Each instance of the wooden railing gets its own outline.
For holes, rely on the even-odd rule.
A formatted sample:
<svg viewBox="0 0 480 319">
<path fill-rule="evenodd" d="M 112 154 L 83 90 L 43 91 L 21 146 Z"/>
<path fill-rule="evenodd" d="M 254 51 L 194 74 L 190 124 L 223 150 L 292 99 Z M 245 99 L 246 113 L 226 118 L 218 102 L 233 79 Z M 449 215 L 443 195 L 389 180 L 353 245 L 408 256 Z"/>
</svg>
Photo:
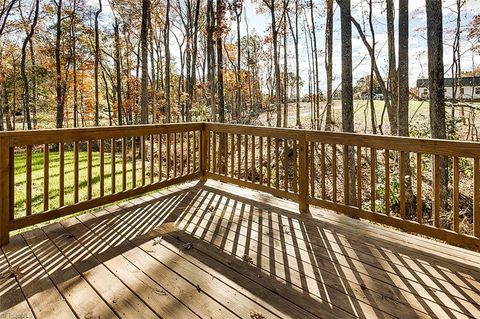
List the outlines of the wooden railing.
<svg viewBox="0 0 480 319">
<path fill-rule="evenodd" d="M 112 128 L 89 128 L 0 133 L 0 195 L 1 222 L 0 240 L 2 244 L 8 242 L 8 232 L 60 217 L 100 206 L 201 176 L 201 138 L 203 123 L 185 124 L 135 126 Z"/>
<path fill-rule="evenodd" d="M 476 250 L 480 250 L 480 143 L 351 134 L 207 123 L 190 124 L 153 125 L 117 128 L 94 128 L 0 133 L 0 163 L 1 243 L 7 243 L 9 231 L 88 209 L 192 179 L 214 179 L 262 191 L 297 202 L 301 212 L 308 212 L 309 205 L 316 205 L 357 218 L 365 219 L 435 238 Z M 448 187 L 441 188 L 442 162 L 448 166 Z M 31 172 L 35 164 L 41 168 Z"/>
</svg>

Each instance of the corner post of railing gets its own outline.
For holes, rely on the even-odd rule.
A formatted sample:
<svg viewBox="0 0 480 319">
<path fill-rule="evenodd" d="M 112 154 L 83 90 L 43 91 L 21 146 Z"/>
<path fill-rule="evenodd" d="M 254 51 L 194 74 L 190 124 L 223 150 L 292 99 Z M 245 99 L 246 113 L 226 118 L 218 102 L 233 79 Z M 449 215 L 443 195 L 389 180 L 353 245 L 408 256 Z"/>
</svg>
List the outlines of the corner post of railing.
<svg viewBox="0 0 480 319">
<path fill-rule="evenodd" d="M 299 209 L 301 213 L 308 213 L 309 208 L 308 201 L 309 174 L 308 169 L 308 149 L 307 136 L 305 132 L 302 132 L 299 136 L 299 177 L 298 181 L 299 191 Z"/>
<path fill-rule="evenodd" d="M 200 159 L 201 181 L 205 182 L 207 179 L 208 165 L 208 160 L 207 156 L 208 150 L 208 140 L 209 132 L 208 132 L 206 123 L 203 123 L 202 126 L 201 134 L 200 149 Z"/>
<path fill-rule="evenodd" d="M 9 243 L 9 233 L 10 211 L 10 206 L 9 202 L 10 198 L 9 189 L 10 171 L 11 173 L 10 163 L 14 160 L 10 158 L 10 149 L 6 138 L 0 135 L 0 247 Z"/>
</svg>

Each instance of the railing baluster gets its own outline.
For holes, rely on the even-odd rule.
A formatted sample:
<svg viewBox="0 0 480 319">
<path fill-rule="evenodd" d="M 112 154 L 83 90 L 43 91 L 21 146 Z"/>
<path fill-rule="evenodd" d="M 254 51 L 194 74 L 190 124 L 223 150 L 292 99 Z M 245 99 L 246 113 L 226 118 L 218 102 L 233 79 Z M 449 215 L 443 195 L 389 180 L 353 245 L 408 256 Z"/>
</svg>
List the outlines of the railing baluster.
<svg viewBox="0 0 480 319">
<path fill-rule="evenodd" d="M 237 179 L 241 179 L 241 168 L 242 164 L 241 157 L 242 152 L 241 150 L 242 146 L 241 139 L 242 141 L 242 136 L 239 134 L 237 134 Z"/>
<path fill-rule="evenodd" d="M 154 182 L 154 174 L 155 162 L 154 149 L 155 139 L 154 135 L 150 135 L 150 148 L 149 152 L 150 158 L 150 184 L 153 184 Z"/>
<path fill-rule="evenodd" d="M 357 206 L 358 208 L 362 208 L 362 151 L 361 146 L 357 146 L 357 171 L 356 169 L 357 177 Z"/>
<path fill-rule="evenodd" d="M 136 138 L 134 135 L 132 138 L 132 148 L 131 152 L 132 162 L 132 188 L 136 188 L 136 178 L 137 180 L 136 173 Z"/>
<path fill-rule="evenodd" d="M 228 176 L 229 166 L 229 153 L 228 155 L 229 149 L 229 144 L 228 137 L 227 133 L 222 133 L 221 135 L 221 139 L 222 151 L 224 162 L 222 165 L 222 174 L 225 174 L 223 175 Z"/>
<path fill-rule="evenodd" d="M 384 197 L 385 209 L 385 213 L 386 215 L 390 215 L 390 151 L 386 148 L 384 155 L 384 159 L 385 165 L 384 163 L 385 169 L 385 190 Z M 374 195 L 377 193 L 375 192 L 372 194 Z"/>
<path fill-rule="evenodd" d="M 87 144 L 87 198 L 89 201 L 92 197 L 92 141 L 88 139 Z"/>
<path fill-rule="evenodd" d="M 288 152 L 288 141 L 285 139 L 283 139 L 284 157 L 283 165 L 284 167 L 284 190 L 287 191 L 288 191 L 288 185 L 289 179 L 288 181 L 289 173 Z"/>
<path fill-rule="evenodd" d="M 111 194 L 114 194 L 116 191 L 116 144 L 115 146 L 116 141 L 115 138 L 112 138 L 111 141 Z"/>
<path fill-rule="evenodd" d="M 26 215 L 28 216 L 32 214 L 32 146 L 28 144 L 26 151 Z"/>
<path fill-rule="evenodd" d="M 298 167 L 298 158 L 297 153 L 298 145 L 297 140 L 292 140 L 293 152 L 293 172 L 292 191 L 295 193 L 299 192 L 298 191 L 298 171 L 297 173 Z M 313 162 L 311 157 L 308 157 L 308 143 L 306 144 L 307 150 L 307 158 L 309 162 Z M 306 193 L 308 196 L 308 189 Z M 307 162 L 307 166 L 308 168 L 308 164 Z M 307 171 L 307 175 L 308 177 L 308 173 Z"/>
<path fill-rule="evenodd" d="M 349 163 L 349 146 L 344 144 L 343 149 L 343 154 L 342 156 L 343 160 L 344 180 L 343 184 L 344 198 L 344 204 L 349 206 L 350 202 L 349 185 L 350 181 L 350 177 L 349 170 L 350 172 Z"/>
<path fill-rule="evenodd" d="M 263 136 L 259 136 L 259 184 L 262 185 L 263 185 L 263 147 Z"/>
<path fill-rule="evenodd" d="M 174 133 L 174 141 L 173 146 L 174 150 L 173 159 L 173 164 L 174 168 L 173 177 L 177 177 L 177 167 L 178 163 L 177 154 L 178 156 L 177 147 L 178 142 L 177 139 L 177 133 Z"/>
<path fill-rule="evenodd" d="M 193 134 L 193 172 L 196 172 L 197 170 L 197 161 L 196 163 L 197 157 L 197 140 L 196 131 L 194 130 L 192 134 Z"/>
<path fill-rule="evenodd" d="M 321 177 L 322 199 L 325 200 L 326 198 L 326 159 L 325 161 L 326 153 L 326 148 L 324 143 L 321 143 Z M 315 143 L 314 146 L 315 148 Z"/>
<path fill-rule="evenodd" d="M 308 143 L 306 139 L 306 135 L 302 133 L 299 137 L 299 161 L 300 159 L 299 168 L 299 195 L 298 193 L 299 199 L 299 209 L 302 214 L 308 212 L 308 199 L 307 201 L 308 193 Z"/>
<path fill-rule="evenodd" d="M 400 202 L 400 215 L 402 219 L 406 218 L 406 203 L 405 195 L 406 191 L 405 186 L 405 169 L 406 155 L 404 151 L 400 151 L 399 164 L 399 170 Z"/>
<path fill-rule="evenodd" d="M 171 134 L 169 133 L 167 133 L 166 150 L 166 178 L 167 180 L 170 178 L 171 168 Z"/>
<path fill-rule="evenodd" d="M 124 137 L 122 139 L 122 190 L 125 191 L 127 187 L 127 139 L 128 138 Z"/>
<path fill-rule="evenodd" d="M 433 185 L 434 201 L 433 210 L 434 226 L 439 228 L 440 224 L 440 198 L 441 194 L 440 189 L 441 191 L 440 180 L 440 156 L 438 155 L 434 155 L 434 168 Z"/>
<path fill-rule="evenodd" d="M 217 134 L 214 132 L 212 132 L 213 143 L 212 144 L 212 155 L 213 173 L 217 173 L 217 138 Z"/>
<path fill-rule="evenodd" d="M 190 169 L 191 161 L 190 157 L 191 153 L 191 146 L 190 135 L 190 131 L 188 131 L 186 132 L 187 138 L 187 174 L 190 174 L 191 167 Z"/>
<path fill-rule="evenodd" d="M 99 179 L 100 187 L 100 197 L 103 197 L 104 195 L 104 180 L 105 176 L 104 171 L 104 149 L 105 145 L 104 143 L 104 139 L 101 139 L 100 142 L 100 181 Z"/>
<path fill-rule="evenodd" d="M 269 137 L 267 137 L 267 186 L 270 187 L 271 185 L 271 138 Z"/>
<path fill-rule="evenodd" d="M 250 136 L 246 135 L 245 134 L 244 145 L 244 178 L 246 182 L 248 179 L 248 137 Z"/>
<path fill-rule="evenodd" d="M 316 159 L 315 152 L 315 142 L 308 142 L 307 145 L 309 148 L 309 154 L 308 158 L 310 166 L 309 170 L 310 190 L 311 197 L 314 198 L 315 196 L 315 173 L 316 175 L 315 166 L 315 157 Z"/>
<path fill-rule="evenodd" d="M 275 177 L 276 179 L 275 184 L 275 188 L 278 189 L 279 189 L 279 182 L 280 176 L 279 167 L 280 169 L 279 160 L 279 148 L 280 140 L 281 139 L 277 138 L 275 140 Z"/>
<path fill-rule="evenodd" d="M 459 231 L 459 158 L 454 156 L 453 161 L 454 159 L 453 168 L 453 230 L 458 233 Z"/>
<path fill-rule="evenodd" d="M 9 147 L 8 150 L 8 168 L 9 166 L 8 173 L 8 185 L 9 191 L 8 189 L 9 194 L 8 203 L 8 216 L 9 220 L 14 220 L 15 218 L 15 206 L 14 208 L 15 202 L 15 158 L 14 147 Z"/>
<path fill-rule="evenodd" d="M 422 177 L 423 179 L 422 172 L 423 165 L 422 162 L 422 155 L 421 153 L 417 153 L 417 172 L 416 176 L 417 180 L 417 195 L 416 208 L 417 222 L 421 224 L 422 222 L 423 224 L 423 215 L 422 208 L 423 204 L 422 199 Z"/>
<path fill-rule="evenodd" d="M 49 146 L 48 144 L 44 144 L 43 157 L 44 163 L 44 192 L 43 196 L 44 206 L 44 211 L 47 211 L 49 208 Z"/>
<path fill-rule="evenodd" d="M 474 200 L 473 221 L 473 235 L 477 237 L 480 237 L 480 167 L 479 158 L 474 158 L 474 197 L 473 202 Z"/>
<path fill-rule="evenodd" d="M 74 145 L 74 203 L 78 203 L 79 201 L 79 142 L 75 140 Z"/>
<path fill-rule="evenodd" d="M 230 172 L 231 178 L 234 178 L 235 162 L 235 136 L 232 132 L 230 135 L 231 156 L 231 170 Z"/>
<path fill-rule="evenodd" d="M 371 148 L 371 169 L 370 173 L 371 177 L 371 190 L 370 188 L 371 196 L 370 194 L 371 200 L 371 211 L 374 212 L 376 211 L 376 186 L 377 176 L 376 172 L 377 164 L 377 151 L 375 148 Z M 387 162 L 390 161 L 388 157 Z"/>
<path fill-rule="evenodd" d="M 65 147 L 64 143 L 59 143 L 59 207 L 63 207 L 64 205 L 65 183 L 64 185 L 65 161 Z"/>
<path fill-rule="evenodd" d="M 255 148 L 256 146 L 255 135 L 252 135 L 251 155 L 252 181 L 252 183 L 255 183 L 256 177 L 256 161 Z"/>
<path fill-rule="evenodd" d="M 179 134 L 180 140 L 180 176 L 183 176 L 184 174 L 184 137 L 184 132 L 180 132 Z"/>
<path fill-rule="evenodd" d="M 332 144 L 332 184 L 333 197 L 332 195 L 333 202 L 337 202 L 337 148 L 336 144 Z"/>
<path fill-rule="evenodd" d="M 140 138 L 140 142 L 141 150 L 140 148 L 141 164 L 141 185 L 144 186 L 146 181 L 146 157 L 145 150 L 146 152 L 145 143 L 145 136 L 142 135 Z"/>
<path fill-rule="evenodd" d="M 162 153 L 162 134 L 158 134 L 158 155 L 157 153 L 158 159 L 158 169 L 159 167 L 158 180 L 159 182 L 162 181 L 162 168 L 163 164 Z"/>
<path fill-rule="evenodd" d="M 10 207 L 10 193 L 12 193 L 12 186 L 10 183 L 10 178 L 0 178 L 0 198 L 3 200 L 0 200 L 0 245 L 8 244 L 9 240 L 9 223 L 12 219 L 12 212 L 9 211 Z M 10 157 L 11 155 L 9 144 L 8 145 L 7 140 L 0 136 L 0 176 L 6 176 L 7 174 L 11 174 L 11 165 L 12 161 Z M 7 211 L 9 212 L 7 215 Z"/>
</svg>

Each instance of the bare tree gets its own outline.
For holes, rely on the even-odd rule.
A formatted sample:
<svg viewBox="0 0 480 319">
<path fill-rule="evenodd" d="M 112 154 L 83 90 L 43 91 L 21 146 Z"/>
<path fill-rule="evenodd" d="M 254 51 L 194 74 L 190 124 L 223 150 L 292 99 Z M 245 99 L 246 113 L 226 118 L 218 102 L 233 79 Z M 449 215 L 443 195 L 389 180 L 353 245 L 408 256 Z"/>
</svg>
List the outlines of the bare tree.
<svg viewBox="0 0 480 319">
<path fill-rule="evenodd" d="M 61 47 L 62 25 L 61 27 L 62 19 L 62 9 L 63 5 L 62 0 L 54 1 L 56 8 L 56 27 L 55 50 L 56 76 L 56 105 L 57 103 L 56 112 L 56 128 L 63 128 L 64 114 L 64 110 L 63 87 L 62 72 L 61 57 Z"/>
<path fill-rule="evenodd" d="M 150 0 L 142 0 L 142 14 L 141 33 L 140 37 L 141 47 L 141 69 L 142 73 L 141 80 L 141 100 L 140 104 L 141 110 L 141 124 L 148 124 L 148 22 L 150 15 L 149 13 L 150 9 Z"/>
<path fill-rule="evenodd" d="M 170 0 L 166 0 L 165 28 L 164 33 L 165 40 L 164 38 L 165 48 L 165 91 L 166 99 L 165 118 L 165 122 L 170 123 L 171 121 L 171 91 L 170 62 L 171 64 L 170 57 L 170 50 L 169 45 L 170 41 Z"/>
<path fill-rule="evenodd" d="M 437 0 L 426 0 L 427 24 L 428 63 L 429 77 L 430 120 L 430 125 L 432 138 L 441 139 L 446 139 L 445 97 L 444 96 L 444 74 L 443 51 L 443 30 L 442 7 L 442 2 Z M 441 207 L 446 208 L 447 201 L 448 173 L 447 157 L 440 157 L 440 171 Z"/>
<path fill-rule="evenodd" d="M 329 131 L 332 130 L 333 125 L 332 110 L 332 105 L 333 93 L 332 89 L 333 83 L 332 75 L 333 55 L 333 0 L 326 0 L 326 17 L 325 40 L 325 63 L 327 83 L 326 100 L 326 121 L 325 130 Z"/>
<path fill-rule="evenodd" d="M 340 14 L 341 18 L 341 38 L 342 44 L 341 48 L 342 54 L 342 128 L 344 132 L 354 132 L 353 96 L 353 77 L 352 54 L 352 30 L 351 23 L 352 19 L 351 14 L 351 7 L 350 0 L 337 0 L 341 10 Z M 345 171 L 344 177 L 346 183 L 348 178 L 348 193 L 344 194 L 349 198 L 345 198 L 345 202 L 352 205 L 355 203 L 356 192 L 355 185 L 355 175 L 354 152 L 353 147 L 348 147 L 348 157 L 347 162 L 349 167 L 347 173 L 345 168 Z"/>
<path fill-rule="evenodd" d="M 30 113 L 30 100 L 29 83 L 26 70 L 26 54 L 27 46 L 31 40 L 34 34 L 38 19 L 39 9 L 39 0 L 35 0 L 35 6 L 33 10 L 33 20 L 30 29 L 27 33 L 22 45 L 21 56 L 21 75 L 23 83 L 23 107 L 25 120 L 27 124 L 27 127 L 30 131 L 32 128 Z M 31 13 L 29 18 L 31 18 Z"/>
<path fill-rule="evenodd" d="M 99 73 L 100 48 L 99 31 L 99 16 L 102 11 L 102 2 L 103 1 L 99 0 L 99 7 L 95 14 L 95 51 L 94 58 L 95 56 L 94 64 L 94 68 L 95 90 L 95 126 L 99 126 L 99 78 L 98 80 Z"/>
</svg>

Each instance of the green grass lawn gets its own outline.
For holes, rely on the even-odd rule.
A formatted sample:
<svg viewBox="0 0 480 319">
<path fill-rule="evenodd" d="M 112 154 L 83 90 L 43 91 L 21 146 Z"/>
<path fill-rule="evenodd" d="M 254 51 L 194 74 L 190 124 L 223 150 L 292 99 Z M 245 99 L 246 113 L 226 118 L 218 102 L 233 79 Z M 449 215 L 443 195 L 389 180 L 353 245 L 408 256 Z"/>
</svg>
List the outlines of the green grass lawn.
<svg viewBox="0 0 480 319">
<path fill-rule="evenodd" d="M 44 207 L 43 203 L 44 181 L 44 167 L 43 153 L 41 151 L 32 153 L 32 214 L 42 212 Z M 16 218 L 25 216 L 26 212 L 26 154 L 17 154 L 15 157 L 15 188 L 14 209 Z M 59 152 L 49 152 L 49 209 L 59 208 L 59 196 L 60 192 L 59 185 L 60 179 L 59 172 L 60 168 L 59 157 Z M 74 203 L 74 151 L 65 151 L 64 165 L 64 179 L 65 205 L 70 205 Z M 79 152 L 79 201 L 87 200 L 87 176 L 88 172 L 87 165 L 87 152 Z M 100 196 L 100 156 L 97 151 L 92 154 L 92 194 L 93 198 Z M 111 157 L 110 153 L 105 153 L 104 162 L 104 188 L 105 194 L 110 194 L 112 190 L 111 185 Z M 122 190 L 122 161 L 120 156 L 115 158 L 116 167 L 115 182 L 117 192 Z M 127 161 L 127 189 L 132 188 L 132 164 L 131 159 Z M 136 163 L 136 174 L 137 186 L 141 184 L 141 163 Z M 149 182 L 150 178 L 149 162 L 147 160 L 146 165 L 146 181 Z"/>
</svg>

